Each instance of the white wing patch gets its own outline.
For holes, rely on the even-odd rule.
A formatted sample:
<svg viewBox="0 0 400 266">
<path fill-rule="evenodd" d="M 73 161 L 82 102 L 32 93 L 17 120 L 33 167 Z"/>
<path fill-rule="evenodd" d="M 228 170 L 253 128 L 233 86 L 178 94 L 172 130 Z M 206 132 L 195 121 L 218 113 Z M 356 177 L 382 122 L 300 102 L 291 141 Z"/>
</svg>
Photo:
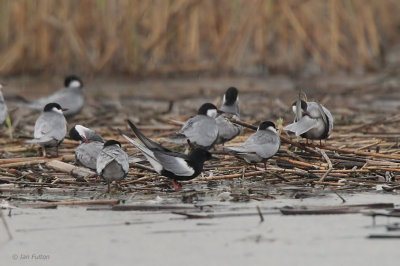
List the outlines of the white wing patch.
<svg viewBox="0 0 400 266">
<path fill-rule="evenodd" d="M 177 158 L 176 156 L 176 161 L 184 170 L 185 168 L 185 173 L 181 174 L 185 176 L 190 176 L 194 174 L 194 172 L 195 172 L 193 168 L 189 166 L 187 162 L 182 158 Z"/>
</svg>

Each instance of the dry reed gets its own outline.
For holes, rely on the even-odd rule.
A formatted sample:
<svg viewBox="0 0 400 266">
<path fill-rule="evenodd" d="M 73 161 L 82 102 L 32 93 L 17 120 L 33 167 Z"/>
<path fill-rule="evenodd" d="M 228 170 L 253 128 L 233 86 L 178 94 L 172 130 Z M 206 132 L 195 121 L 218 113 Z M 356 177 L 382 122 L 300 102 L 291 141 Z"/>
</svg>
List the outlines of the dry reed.
<svg viewBox="0 0 400 266">
<path fill-rule="evenodd" d="M 239 73 L 289 72 L 294 73 L 309 67 L 320 71 L 378 70 L 384 63 L 385 51 L 398 41 L 398 32 L 400 5 L 397 0 L 331 0 L 327 1 L 313 0 L 235 0 L 174 0 L 120 0 L 116 1 L 96 0 L 76 0 L 62 1 L 40 0 L 0 0 L 0 74 L 84 72 L 82 73 L 123 73 L 139 75 L 204 72 L 217 73 L 234 71 Z"/>
</svg>

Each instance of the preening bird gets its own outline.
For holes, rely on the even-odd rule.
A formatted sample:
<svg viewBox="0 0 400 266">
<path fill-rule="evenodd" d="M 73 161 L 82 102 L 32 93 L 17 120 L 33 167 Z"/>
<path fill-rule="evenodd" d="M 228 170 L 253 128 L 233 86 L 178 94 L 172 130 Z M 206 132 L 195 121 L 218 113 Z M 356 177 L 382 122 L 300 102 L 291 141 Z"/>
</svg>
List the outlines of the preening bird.
<svg viewBox="0 0 400 266">
<path fill-rule="evenodd" d="M 34 134 L 34 139 L 25 142 L 25 143 L 38 144 L 43 148 L 43 155 L 46 156 L 46 148 L 51 147 L 56 147 L 58 157 L 58 147 L 61 143 L 66 135 L 67 127 L 67 123 L 63 113 L 66 109 L 64 109 L 57 103 L 49 103 L 45 105 L 42 114 L 38 118 L 35 123 Z"/>
<path fill-rule="evenodd" d="M 109 140 L 105 142 L 103 147 L 97 159 L 96 167 L 97 173 L 108 183 L 108 188 L 107 192 L 110 192 L 110 183 L 114 181 L 120 181 L 125 178 L 128 173 L 129 169 L 128 155 L 122 150 L 121 145 L 118 141 L 113 140 Z"/>
<path fill-rule="evenodd" d="M 320 140 L 320 145 L 322 145 L 321 140 L 328 138 L 332 131 L 334 119 L 329 110 L 320 104 L 316 102 L 306 102 L 302 100 L 298 100 L 292 104 L 292 109 L 295 114 L 295 119 L 294 123 L 286 126 L 283 130 L 294 132 L 296 136 L 300 136 L 307 139 L 308 144 L 308 139 L 315 140 Z"/>
<path fill-rule="evenodd" d="M 75 151 L 75 157 L 77 162 L 85 167 L 95 170 L 97 169 L 97 158 L 104 146 L 104 141 L 102 137 L 94 131 L 81 125 L 76 125 L 72 127 L 69 133 L 70 138 L 81 142 Z"/>
</svg>

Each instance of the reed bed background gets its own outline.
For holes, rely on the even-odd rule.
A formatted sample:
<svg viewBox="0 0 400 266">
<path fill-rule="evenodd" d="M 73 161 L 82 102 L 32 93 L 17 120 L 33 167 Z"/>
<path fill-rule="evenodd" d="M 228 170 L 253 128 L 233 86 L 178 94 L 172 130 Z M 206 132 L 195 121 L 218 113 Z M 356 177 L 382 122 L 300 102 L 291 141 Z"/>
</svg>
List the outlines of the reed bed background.
<svg viewBox="0 0 400 266">
<path fill-rule="evenodd" d="M 0 75 L 73 72 L 100 74 L 161 75 L 195 73 L 202 72 L 215 74 L 228 73 L 253 74 L 274 73 L 297 73 L 307 70 L 318 72 L 335 72 L 374 71 L 386 66 L 386 51 L 399 42 L 400 2 L 396 0 L 331 0 L 327 1 L 313 0 L 120 0 L 113 1 L 99 0 L 73 0 L 63 1 L 41 0 L 0 0 Z"/>
</svg>

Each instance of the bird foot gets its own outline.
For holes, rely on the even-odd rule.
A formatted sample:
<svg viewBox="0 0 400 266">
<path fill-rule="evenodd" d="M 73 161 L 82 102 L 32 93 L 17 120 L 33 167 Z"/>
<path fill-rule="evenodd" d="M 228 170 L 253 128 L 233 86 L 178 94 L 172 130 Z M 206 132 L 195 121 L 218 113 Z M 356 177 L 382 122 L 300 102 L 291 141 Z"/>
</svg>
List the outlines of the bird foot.
<svg viewBox="0 0 400 266">
<path fill-rule="evenodd" d="M 175 190 L 177 191 L 181 191 L 182 190 L 182 186 L 179 184 L 174 180 L 172 180 L 172 184 L 173 184 Z"/>
</svg>

